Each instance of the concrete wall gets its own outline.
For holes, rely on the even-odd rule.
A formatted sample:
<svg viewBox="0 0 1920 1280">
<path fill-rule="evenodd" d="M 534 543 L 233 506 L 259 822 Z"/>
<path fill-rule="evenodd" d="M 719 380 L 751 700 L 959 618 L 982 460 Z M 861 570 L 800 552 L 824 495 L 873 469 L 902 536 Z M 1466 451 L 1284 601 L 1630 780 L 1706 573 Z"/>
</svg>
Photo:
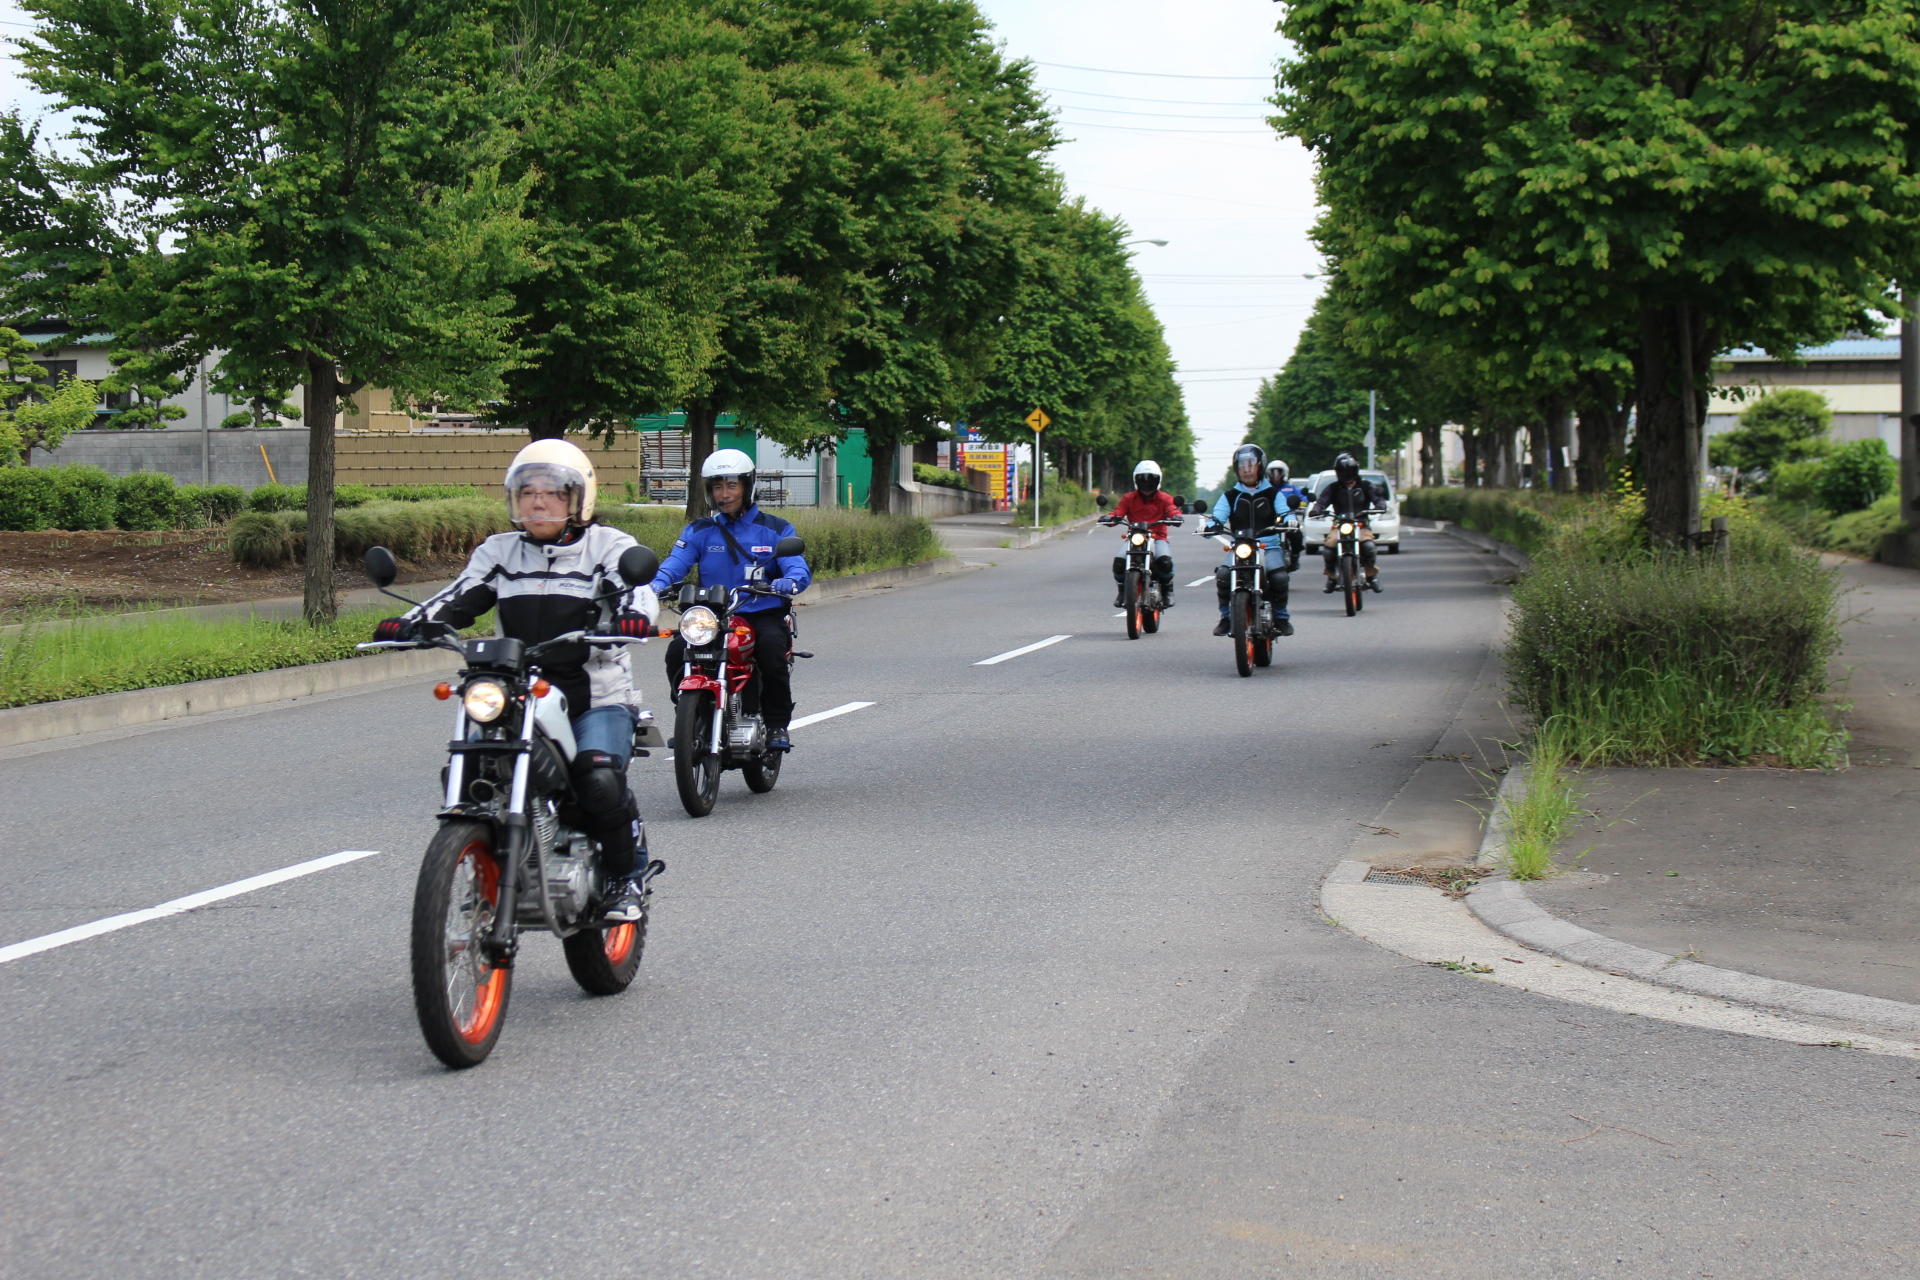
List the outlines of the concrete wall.
<svg viewBox="0 0 1920 1280">
<path fill-rule="evenodd" d="M 182 484 L 232 484 L 248 488 L 270 483 L 269 460 L 272 479 L 285 484 L 306 483 L 308 432 L 303 428 L 210 430 L 172 426 L 160 430 L 88 430 L 69 434 L 56 450 L 33 449 L 29 463 L 35 466 L 82 464 L 97 466 L 116 476 L 149 470 L 169 474 Z"/>
</svg>

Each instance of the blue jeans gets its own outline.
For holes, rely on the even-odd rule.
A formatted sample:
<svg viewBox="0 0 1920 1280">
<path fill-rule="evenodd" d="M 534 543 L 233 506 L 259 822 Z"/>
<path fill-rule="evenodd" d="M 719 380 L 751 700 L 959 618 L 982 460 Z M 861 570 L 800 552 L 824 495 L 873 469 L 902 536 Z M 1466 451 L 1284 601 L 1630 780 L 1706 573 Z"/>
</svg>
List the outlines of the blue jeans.
<svg viewBox="0 0 1920 1280">
<path fill-rule="evenodd" d="M 624 770 L 631 759 L 635 721 L 630 707 L 609 705 L 590 709 L 572 718 L 571 724 L 576 740 L 577 752 L 601 751 L 617 758 L 619 769 Z"/>
<path fill-rule="evenodd" d="M 1268 598 L 1273 600 L 1277 593 L 1281 602 L 1285 600 L 1285 590 L 1290 576 L 1286 570 L 1288 555 L 1282 547 L 1267 547 L 1263 545 L 1264 558 L 1268 584 Z M 1273 615 L 1276 620 L 1290 620 L 1290 612 L 1284 603 L 1276 603 Z M 1219 601 L 1219 614 L 1222 619 L 1228 617 L 1229 603 L 1227 595 L 1222 592 Z M 1230 550 L 1222 566 L 1229 566 L 1233 563 Z"/>
</svg>

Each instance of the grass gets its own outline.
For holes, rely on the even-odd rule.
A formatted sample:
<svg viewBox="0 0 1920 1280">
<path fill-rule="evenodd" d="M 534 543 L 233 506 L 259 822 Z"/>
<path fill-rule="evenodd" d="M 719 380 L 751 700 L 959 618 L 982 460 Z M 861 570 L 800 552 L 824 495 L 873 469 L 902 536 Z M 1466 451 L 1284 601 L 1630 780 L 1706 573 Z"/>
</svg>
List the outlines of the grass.
<svg viewBox="0 0 1920 1280">
<path fill-rule="evenodd" d="M 1571 821 L 1582 812 L 1581 803 L 1585 796 L 1570 777 L 1572 733 L 1566 721 L 1556 718 L 1543 723 L 1535 733 L 1525 779 L 1517 795 L 1504 801 L 1507 832 L 1504 859 L 1508 876 L 1518 880 L 1541 880 L 1559 872 L 1556 856 Z"/>
<path fill-rule="evenodd" d="M 12 635 L 0 635 L 0 707 L 11 707 L 258 672 L 358 656 L 353 645 L 368 639 L 377 620 L 393 610 L 378 608 L 342 613 L 330 627 L 310 628 L 302 621 L 258 618 L 210 621 L 178 617 L 124 620 L 110 627 L 25 625 Z M 476 625 L 478 633 L 492 630 L 491 614 Z"/>
</svg>

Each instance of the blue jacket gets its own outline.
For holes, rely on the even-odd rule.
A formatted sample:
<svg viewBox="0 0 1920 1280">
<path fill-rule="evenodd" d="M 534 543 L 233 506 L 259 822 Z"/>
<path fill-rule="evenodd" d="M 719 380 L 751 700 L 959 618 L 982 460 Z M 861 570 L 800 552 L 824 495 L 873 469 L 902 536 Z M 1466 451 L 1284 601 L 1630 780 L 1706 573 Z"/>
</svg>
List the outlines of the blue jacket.
<svg viewBox="0 0 1920 1280">
<path fill-rule="evenodd" d="M 748 580 L 751 564 L 763 568 L 761 580 L 770 585 L 779 577 L 793 581 L 796 594 L 811 584 L 811 572 L 803 556 L 774 557 L 773 547 L 780 538 L 795 533 L 790 522 L 749 505 L 735 518 L 716 512 L 686 525 L 650 586 L 663 597 L 697 566 L 702 586 L 742 587 Z M 783 596 L 749 595 L 740 598 L 736 611 L 744 613 L 779 608 L 786 602 Z M 728 532 L 747 558 L 743 562 L 721 530 Z"/>
<path fill-rule="evenodd" d="M 1222 492 L 1213 508 L 1212 517 L 1217 523 L 1239 530 L 1248 530 L 1274 523 L 1277 514 L 1283 514 L 1298 502 L 1297 498 L 1288 497 L 1286 490 L 1277 490 L 1264 477 L 1254 487 L 1238 482 Z M 1267 535 L 1259 541 L 1269 552 L 1280 547 L 1280 535 Z"/>
</svg>

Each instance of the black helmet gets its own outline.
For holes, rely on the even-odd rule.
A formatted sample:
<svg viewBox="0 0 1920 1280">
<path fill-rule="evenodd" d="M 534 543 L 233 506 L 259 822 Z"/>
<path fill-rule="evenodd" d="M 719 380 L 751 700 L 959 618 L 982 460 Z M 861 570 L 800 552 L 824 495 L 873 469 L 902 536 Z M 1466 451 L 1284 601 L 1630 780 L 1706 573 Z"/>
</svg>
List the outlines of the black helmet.
<svg viewBox="0 0 1920 1280">
<path fill-rule="evenodd" d="M 1232 456 L 1232 463 L 1235 479 L 1238 480 L 1241 468 L 1245 462 L 1251 461 L 1256 471 L 1256 484 L 1264 478 L 1265 464 L 1265 453 L 1261 447 L 1252 443 L 1246 443 L 1236 448 Z"/>
<path fill-rule="evenodd" d="M 1334 469 L 1337 479 L 1342 482 L 1350 482 L 1359 479 L 1360 467 L 1357 461 L 1352 455 L 1343 452 L 1337 456 L 1334 462 Z"/>
</svg>

